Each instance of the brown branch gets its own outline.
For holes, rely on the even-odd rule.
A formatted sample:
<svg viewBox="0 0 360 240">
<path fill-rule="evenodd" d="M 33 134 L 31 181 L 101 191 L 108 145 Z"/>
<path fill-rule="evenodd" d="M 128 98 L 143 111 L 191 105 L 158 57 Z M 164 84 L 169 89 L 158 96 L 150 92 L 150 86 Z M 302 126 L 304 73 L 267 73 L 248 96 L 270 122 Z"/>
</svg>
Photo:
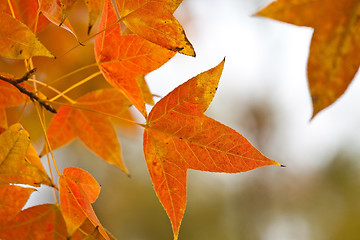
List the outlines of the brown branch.
<svg viewBox="0 0 360 240">
<path fill-rule="evenodd" d="M 26 73 L 23 77 L 17 79 L 7 78 L 3 76 L 0 75 L 0 80 L 4 81 L 9 83 L 15 87 L 22 93 L 28 96 L 33 102 L 36 101 L 43 107 L 47 110 L 53 113 L 57 113 L 57 111 L 50 105 L 46 102 L 39 98 L 35 93 L 28 90 L 20 85 L 20 83 L 21 83 L 28 80 L 34 73 L 36 70 L 36 68 L 34 68 Z"/>
</svg>

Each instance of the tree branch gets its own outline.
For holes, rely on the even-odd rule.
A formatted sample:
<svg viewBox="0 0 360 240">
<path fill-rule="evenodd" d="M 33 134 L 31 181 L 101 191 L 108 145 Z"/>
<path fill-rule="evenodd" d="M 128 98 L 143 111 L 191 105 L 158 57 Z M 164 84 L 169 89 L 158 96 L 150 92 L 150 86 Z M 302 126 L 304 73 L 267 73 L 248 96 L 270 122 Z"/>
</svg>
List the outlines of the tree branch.
<svg viewBox="0 0 360 240">
<path fill-rule="evenodd" d="M 15 87 L 22 93 L 28 96 L 33 102 L 36 101 L 43 107 L 47 110 L 53 113 L 57 113 L 57 111 L 50 105 L 38 97 L 35 93 L 28 90 L 20 85 L 20 83 L 21 83 L 28 80 L 34 73 L 36 70 L 36 68 L 34 68 L 26 73 L 23 77 L 17 79 L 7 78 L 3 76 L 0 75 L 0 80 L 4 81 L 9 83 Z"/>
</svg>

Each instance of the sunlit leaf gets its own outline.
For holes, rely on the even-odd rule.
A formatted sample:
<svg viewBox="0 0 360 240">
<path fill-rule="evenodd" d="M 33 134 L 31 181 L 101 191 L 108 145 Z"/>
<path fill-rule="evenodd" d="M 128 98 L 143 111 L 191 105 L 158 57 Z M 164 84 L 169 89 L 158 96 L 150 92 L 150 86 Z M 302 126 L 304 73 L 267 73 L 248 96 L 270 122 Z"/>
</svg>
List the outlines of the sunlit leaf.
<svg viewBox="0 0 360 240">
<path fill-rule="evenodd" d="M 39 205 L 26 209 L 21 212 L 13 219 L 0 226 L 0 238 L 3 240 L 14 240 L 27 239 L 46 240 L 50 239 L 55 240 L 67 240 L 67 232 L 65 222 L 63 217 L 61 211 L 57 205 L 53 204 L 42 204 L 44 205 Z"/>
<path fill-rule="evenodd" d="M 30 58 L 35 56 L 39 56 L 54 57 L 39 41 L 32 31 L 24 24 L 4 12 L 0 12 L 0 22 L 2 23 L 2 27 L 0 29 L 0 55 L 7 58 L 14 59 L 25 59 Z"/>
<path fill-rule="evenodd" d="M 24 188 L 19 186 L 6 184 L 4 185 L 0 185 L 0 226 L 14 217 L 15 217 L 15 215 L 19 213 L 24 206 L 31 194 L 31 193 L 36 190 L 32 188 Z"/>
<path fill-rule="evenodd" d="M 54 186 L 52 182 L 45 172 L 37 167 L 27 160 L 26 156 L 30 142 L 29 134 L 17 123 L 13 125 L 7 130 L 0 135 L 0 184 L 14 183 L 23 184 L 28 184 L 34 186 L 40 186 L 40 184 L 45 184 L 50 186 Z"/>
<path fill-rule="evenodd" d="M 216 67 L 198 75 L 175 89 L 156 104 L 150 112 L 144 134 L 144 151 L 148 169 L 156 192 L 171 221 L 175 240 L 177 238 L 186 203 L 186 183 L 187 169 L 215 172 L 225 172 L 230 173 L 243 172 L 267 165 L 279 165 L 278 163 L 265 157 L 242 136 L 234 130 L 208 117 L 203 114 L 214 97 L 222 71 L 224 65 L 224 61 Z"/>
<path fill-rule="evenodd" d="M 96 199 L 100 191 L 100 186 L 92 176 L 87 172 L 81 169 L 73 167 L 65 168 L 59 180 L 59 186 L 61 206 L 62 211 L 67 225 L 68 231 L 71 235 L 80 227 L 87 218 L 94 224 L 92 225 L 98 226 L 99 231 L 105 239 L 109 239 L 104 229 L 101 225 L 91 205 Z"/>
<path fill-rule="evenodd" d="M 174 56 L 174 53 L 150 42 L 134 34 L 121 35 L 121 31 L 120 24 L 116 24 L 111 27 L 110 26 L 118 20 L 113 6 L 111 1 L 106 0 L 104 6 L 104 8 L 99 28 L 99 31 L 109 28 L 102 33 L 96 36 L 95 43 L 95 52 L 97 61 L 102 72 L 108 82 L 112 85 L 120 90 L 134 105 L 144 116 L 146 116 L 145 101 L 141 87 L 136 79 L 158 68 Z"/>
<path fill-rule="evenodd" d="M 181 25 L 173 15 L 176 8 L 177 8 L 181 1 L 157 0 L 141 0 L 137 1 L 127 0 L 116 0 L 118 12 L 125 25 L 134 33 L 154 43 L 173 51 L 192 56 L 196 56 L 194 50 L 190 42 L 189 42 Z"/>
<path fill-rule="evenodd" d="M 306 26 L 314 28 L 314 31 L 311 43 L 307 69 L 310 92 L 312 97 L 313 109 L 313 116 L 336 101 L 345 91 L 357 72 L 360 64 L 360 57 L 358 53 L 360 50 L 360 38 L 359 34 L 360 22 L 358 19 L 360 15 L 360 7 L 357 0 L 338 1 L 326 0 L 316 0 L 312 1 L 304 0 L 279 0 L 274 2 L 264 9 L 257 13 L 257 15 L 271 18 L 300 26 Z"/>
</svg>

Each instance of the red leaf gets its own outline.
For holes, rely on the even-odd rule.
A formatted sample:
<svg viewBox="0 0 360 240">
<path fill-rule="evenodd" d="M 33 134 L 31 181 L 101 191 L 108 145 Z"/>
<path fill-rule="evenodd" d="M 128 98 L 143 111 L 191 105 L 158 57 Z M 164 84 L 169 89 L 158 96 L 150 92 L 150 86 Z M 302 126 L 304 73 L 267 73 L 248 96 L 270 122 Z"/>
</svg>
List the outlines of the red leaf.
<svg viewBox="0 0 360 240">
<path fill-rule="evenodd" d="M 31 194 L 31 193 L 36 190 L 32 188 L 24 188 L 19 186 L 13 185 L 0 185 L 0 200 L 1 198 L 0 205 L 0 226 L 14 217 L 15 217 L 15 215 L 19 213 L 24 206 Z"/>
<path fill-rule="evenodd" d="M 71 235 L 80 227 L 87 218 L 96 226 L 98 226 L 101 234 L 105 239 L 109 239 L 105 231 L 101 225 L 91 205 L 96 199 L 100 191 L 100 186 L 92 176 L 87 172 L 81 169 L 73 167 L 65 168 L 62 175 L 59 180 L 59 186 L 61 206 L 62 211 L 67 225 L 68 231 Z"/>
<path fill-rule="evenodd" d="M 54 204 L 45 204 L 43 205 L 39 205 L 26 209 L 21 212 L 13 219 L 0 226 L 0 238 L 3 240 L 15 240 L 27 239 L 46 240 L 50 239 L 57 240 L 67 240 L 67 233 L 65 224 L 64 219 L 60 210 L 58 206 Z"/>
<path fill-rule="evenodd" d="M 181 1 L 157 0 L 140 0 L 136 1 L 128 0 L 116 0 L 118 12 L 125 25 L 133 32 L 141 37 L 170 50 L 192 56 L 196 56 L 194 50 L 190 42 L 189 42 L 181 25 L 176 19 L 173 14 Z"/>
<path fill-rule="evenodd" d="M 215 172 L 225 172 L 230 173 L 243 172 L 267 165 L 279 165 L 278 163 L 265 157 L 242 136 L 234 130 L 208 117 L 203 114 L 212 100 L 217 88 L 224 64 L 224 61 L 216 67 L 198 75 L 175 89 L 156 104 L 150 112 L 144 134 L 144 151 L 148 169 L 156 192 L 171 221 L 175 240 L 177 238 L 186 203 L 186 183 L 187 169 Z"/>
<path fill-rule="evenodd" d="M 108 82 L 112 85 L 120 90 L 134 105 L 144 116 L 146 116 L 145 101 L 142 89 L 137 80 L 137 77 L 140 77 L 160 67 L 172 57 L 174 53 L 156 45 L 134 34 L 123 35 L 119 24 L 109 27 L 118 20 L 113 6 L 111 1 L 106 0 L 99 28 L 99 31 L 106 29 L 104 32 L 96 36 L 95 43 L 95 52 L 97 61 L 102 72 Z"/>
</svg>

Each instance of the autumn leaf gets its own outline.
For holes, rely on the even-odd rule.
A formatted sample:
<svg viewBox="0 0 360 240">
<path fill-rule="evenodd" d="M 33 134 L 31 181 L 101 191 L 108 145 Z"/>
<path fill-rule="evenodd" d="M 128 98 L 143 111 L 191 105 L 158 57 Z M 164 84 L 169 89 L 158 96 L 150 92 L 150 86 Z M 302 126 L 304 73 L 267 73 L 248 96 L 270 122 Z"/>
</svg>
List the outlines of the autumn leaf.
<svg viewBox="0 0 360 240">
<path fill-rule="evenodd" d="M 87 172 L 81 169 L 73 167 L 65 168 L 59 180 L 59 186 L 61 206 L 62 211 L 67 225 L 68 231 L 71 235 L 80 227 L 87 218 L 94 224 L 92 225 L 98 226 L 99 231 L 105 239 L 109 239 L 104 229 L 101 225 L 91 205 L 97 198 L 99 194 L 100 190 L 100 186 L 92 176 Z"/>
<path fill-rule="evenodd" d="M 88 219 L 86 219 L 80 227 L 75 231 L 70 240 L 105 240 L 105 239 L 101 234 L 99 230 L 99 226 L 94 226 L 92 222 Z M 115 238 L 108 232 L 106 232 L 110 240 L 115 240 Z"/>
<path fill-rule="evenodd" d="M 110 26 L 118 20 L 113 6 L 111 1 L 106 0 L 104 4 L 104 8 L 99 28 L 99 32 L 107 28 L 104 32 L 96 36 L 95 43 L 95 54 L 99 67 L 107 81 L 122 92 L 144 116 L 146 116 L 145 99 L 142 87 L 136 79 L 158 68 L 170 59 L 175 53 L 167 50 L 144 39 L 134 34 L 121 35 L 121 31 L 120 24 L 116 24 L 110 28 Z"/>
<path fill-rule="evenodd" d="M 46 239 L 61 240 L 67 240 L 67 232 L 65 222 L 63 217 L 61 211 L 57 205 L 53 204 L 42 204 L 44 205 L 39 205 L 26 209 L 21 212 L 13 219 L 0 226 L 0 238 L 4 240 L 25 239 L 48 240 Z"/>
<path fill-rule="evenodd" d="M 149 115 L 144 134 L 144 151 L 147 165 L 155 191 L 171 221 L 175 240 L 177 238 L 186 203 L 186 183 L 187 169 L 215 172 L 225 172 L 230 173 L 243 172 L 267 165 L 279 165 L 278 163 L 265 157 L 242 136 L 234 130 L 208 117 L 203 114 L 214 97 L 222 71 L 224 65 L 224 61 L 216 67 L 198 75 L 175 89 L 156 104 Z"/>
<path fill-rule="evenodd" d="M 33 157 L 29 156 L 32 150 L 28 151 L 29 146 L 30 142 L 29 135 L 21 126 L 19 123 L 16 123 L 0 135 L 0 184 L 7 184 L 11 183 L 20 184 L 26 184 L 34 186 L 40 186 L 40 184 L 45 184 L 50 186 L 54 186 L 51 180 L 41 167 L 40 170 L 38 166 L 40 163 L 40 161 L 34 164 L 29 161 L 36 161 Z"/>
<path fill-rule="evenodd" d="M 360 15 L 360 9 L 359 2 L 355 0 L 341 1 L 335 1 L 327 0 L 323 1 L 317 0 L 312 1 L 304 0 L 279 0 L 274 2 L 264 9 L 257 13 L 257 15 L 266 17 L 300 26 L 306 26 L 314 28 L 307 68 L 307 73 L 310 91 L 312 97 L 313 109 L 313 117 L 322 110 L 330 105 L 338 99 L 345 91 L 357 72 L 360 64 L 360 57 L 358 53 L 360 49 L 360 39 L 358 30 L 360 26 L 358 19 Z"/>
<path fill-rule="evenodd" d="M 35 56 L 39 56 L 54 57 L 39 41 L 32 31 L 24 24 L 4 12 L 0 12 L 0 22 L 2 23 L 2 27 L 0 29 L 0 55 L 7 58 L 12 59 L 27 59 Z"/>
<path fill-rule="evenodd" d="M 50 22 L 42 15 L 37 16 L 39 7 L 38 0 L 10 0 L 11 6 L 15 15 L 16 19 L 17 19 L 29 27 L 33 32 L 36 30 L 37 33 L 44 29 Z M 0 11 L 1 11 L 5 12 L 12 16 L 12 12 L 9 6 L 9 1 L 7 0 L 0 0 Z M 37 26 L 34 25 L 37 23 Z"/>
<path fill-rule="evenodd" d="M 60 0 L 38 0 L 39 2 L 40 7 L 39 8 L 40 10 L 49 21 L 56 25 L 60 26 L 71 33 L 78 39 L 73 28 L 72 27 L 70 21 L 67 19 L 63 21 L 62 16 L 62 11 L 60 5 Z"/>
<path fill-rule="evenodd" d="M 26 95 L 21 93 L 18 89 L 11 84 L 4 81 L 0 81 L 0 107 L 11 107 L 24 104 L 30 99 Z M 1 73 L 0 72 L 0 76 L 5 77 L 9 79 L 15 79 L 12 75 Z M 33 90 L 30 85 L 29 85 L 25 83 L 21 83 L 21 85 L 30 91 L 32 91 Z"/>
<path fill-rule="evenodd" d="M 0 134 L 8 128 L 7 118 L 5 109 L 2 107 L 0 107 Z"/>
<path fill-rule="evenodd" d="M 85 2 L 88 8 L 89 12 L 89 21 L 88 34 L 89 34 L 98 17 L 100 16 L 103 5 L 103 0 L 85 0 Z M 60 2 L 62 13 L 62 23 L 67 18 L 71 11 L 74 5 L 79 0 L 60 0 Z"/>
<path fill-rule="evenodd" d="M 58 112 L 51 121 L 48 127 L 47 134 L 51 148 L 54 150 L 69 143 L 77 137 L 91 150 L 101 158 L 109 163 L 118 167 L 128 174 L 128 170 L 123 162 L 121 155 L 121 150 L 114 127 L 107 114 L 118 116 L 128 111 L 130 103 L 117 89 L 101 89 L 89 93 L 78 99 L 76 105 L 80 109 L 73 109 L 67 106 L 63 106 L 59 108 Z M 45 147 L 40 155 L 44 155 L 46 152 Z M 89 109 L 90 111 L 82 110 L 81 108 Z M 99 112 L 104 114 L 99 114 Z"/>
<path fill-rule="evenodd" d="M 117 7 L 120 17 L 126 26 L 133 32 L 141 37 L 170 50 L 191 56 L 195 56 L 195 52 L 192 45 L 187 38 L 181 24 L 176 19 L 173 14 L 181 1 L 165 0 L 141 0 L 137 1 L 127 0 L 116 0 Z"/>
<path fill-rule="evenodd" d="M 14 217 L 15 217 L 15 215 L 19 213 L 24 206 L 31 194 L 31 193 L 35 191 L 35 189 L 31 188 L 24 188 L 20 186 L 4 184 L 4 185 L 0 184 L 0 226 Z"/>
</svg>

